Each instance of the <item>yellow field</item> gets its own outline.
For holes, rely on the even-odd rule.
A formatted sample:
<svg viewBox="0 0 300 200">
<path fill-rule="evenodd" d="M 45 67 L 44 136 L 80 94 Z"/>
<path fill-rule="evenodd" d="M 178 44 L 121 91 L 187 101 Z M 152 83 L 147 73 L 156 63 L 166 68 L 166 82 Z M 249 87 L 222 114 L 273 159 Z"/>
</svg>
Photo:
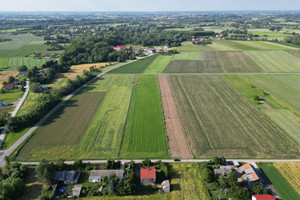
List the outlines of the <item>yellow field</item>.
<svg viewBox="0 0 300 200">
<path fill-rule="evenodd" d="M 285 163 L 277 162 L 278 163 L 274 163 L 274 165 L 276 168 L 284 177 L 295 190 L 297 192 L 300 194 L 300 162 Z"/>
<path fill-rule="evenodd" d="M 11 76 L 15 76 L 18 75 L 18 71 L 1 71 L 0 74 L 0 85 L 1 85 L 0 87 L 2 87 L 2 82 L 7 81 L 9 80 L 7 79 Z"/>
<path fill-rule="evenodd" d="M 95 66 L 96 66 L 96 68 L 102 67 L 110 64 L 108 63 L 110 62 L 103 62 L 101 63 L 84 64 L 79 65 L 75 65 L 71 66 L 71 68 L 68 73 L 63 73 L 57 74 L 57 77 L 60 78 L 70 78 L 70 79 L 74 78 L 78 75 L 81 75 L 84 70 L 85 70 L 89 71 L 90 67 Z M 111 63 L 112 65 L 116 63 Z"/>
</svg>

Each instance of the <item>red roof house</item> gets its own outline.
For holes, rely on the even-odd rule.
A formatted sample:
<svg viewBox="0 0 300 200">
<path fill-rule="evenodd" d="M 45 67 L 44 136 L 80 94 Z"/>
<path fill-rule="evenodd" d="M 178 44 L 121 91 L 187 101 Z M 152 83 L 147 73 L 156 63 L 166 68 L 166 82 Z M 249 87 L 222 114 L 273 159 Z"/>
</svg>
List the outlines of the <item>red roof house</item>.
<svg viewBox="0 0 300 200">
<path fill-rule="evenodd" d="M 252 200 L 276 200 L 276 198 L 270 195 L 252 195 Z"/>
<path fill-rule="evenodd" d="M 154 183 L 156 182 L 156 171 L 155 167 L 150 167 L 146 168 L 141 168 L 140 171 L 140 176 L 141 184 L 145 184 Z"/>
<path fill-rule="evenodd" d="M 19 81 L 15 81 L 14 80 L 13 85 L 20 85 L 22 83 Z"/>
<path fill-rule="evenodd" d="M 14 85 L 12 84 L 6 84 L 2 87 L 6 90 L 10 90 L 13 89 Z"/>
</svg>

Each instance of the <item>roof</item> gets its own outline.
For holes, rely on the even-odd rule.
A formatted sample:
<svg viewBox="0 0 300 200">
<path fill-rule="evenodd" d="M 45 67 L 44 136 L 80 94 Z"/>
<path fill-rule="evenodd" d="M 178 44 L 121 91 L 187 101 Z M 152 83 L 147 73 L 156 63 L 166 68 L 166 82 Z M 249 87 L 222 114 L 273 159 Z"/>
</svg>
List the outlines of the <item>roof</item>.
<svg viewBox="0 0 300 200">
<path fill-rule="evenodd" d="M 248 175 L 246 175 L 246 180 L 249 181 L 255 181 L 259 180 L 259 178 L 255 172 L 252 173 Z"/>
<path fill-rule="evenodd" d="M 155 167 L 151 167 L 147 168 L 141 168 L 140 171 L 140 178 L 143 179 L 156 179 L 156 172 Z"/>
<path fill-rule="evenodd" d="M 18 81 L 14 81 L 13 84 L 20 84 L 22 82 Z"/>
<path fill-rule="evenodd" d="M 248 163 L 246 164 L 245 164 L 239 168 L 241 169 L 241 170 L 247 174 L 250 174 L 255 172 L 251 165 Z"/>
<path fill-rule="evenodd" d="M 166 180 L 162 182 L 162 188 L 164 191 L 165 192 L 170 192 L 170 184 L 169 180 Z"/>
<path fill-rule="evenodd" d="M 80 196 L 81 188 L 82 190 L 82 185 L 75 185 L 73 189 L 72 195 L 75 196 L 79 197 Z"/>
<path fill-rule="evenodd" d="M 6 88 L 10 88 L 13 87 L 13 84 L 6 84 L 2 87 Z"/>
<path fill-rule="evenodd" d="M 252 168 L 250 164 L 248 163 L 243 165 L 244 169 L 247 169 Z"/>
<path fill-rule="evenodd" d="M 124 48 L 124 46 L 120 46 L 118 45 L 115 47 L 120 48 Z"/>
<path fill-rule="evenodd" d="M 256 198 L 256 200 L 276 200 L 276 198 L 270 195 L 253 195 L 251 196 Z"/>
<path fill-rule="evenodd" d="M 63 181 L 65 185 L 66 184 L 74 184 L 78 182 L 80 176 L 80 172 L 79 171 L 71 170 L 66 170 L 62 171 L 57 171 L 54 173 L 53 180 L 56 181 Z"/>
<path fill-rule="evenodd" d="M 106 176 L 110 176 L 111 174 L 115 174 L 119 179 L 123 179 L 124 171 L 125 170 L 91 170 L 90 174 L 89 179 L 102 179 L 102 177 Z"/>
</svg>

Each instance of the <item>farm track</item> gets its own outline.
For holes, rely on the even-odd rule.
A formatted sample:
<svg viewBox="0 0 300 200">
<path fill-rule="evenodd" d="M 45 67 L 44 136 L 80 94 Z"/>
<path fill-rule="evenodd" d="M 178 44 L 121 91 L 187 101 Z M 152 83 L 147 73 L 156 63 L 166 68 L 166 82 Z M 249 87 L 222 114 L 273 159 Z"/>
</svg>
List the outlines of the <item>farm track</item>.
<svg viewBox="0 0 300 200">
<path fill-rule="evenodd" d="M 176 157 L 181 158 L 192 158 L 192 154 L 186 137 L 182 126 L 180 117 L 177 112 L 176 106 L 171 91 L 166 75 L 159 75 L 158 77 L 160 89 L 162 105 L 164 109 L 164 115 L 166 126 L 166 130 L 168 138 L 168 146 L 171 157 L 176 158 Z"/>
</svg>

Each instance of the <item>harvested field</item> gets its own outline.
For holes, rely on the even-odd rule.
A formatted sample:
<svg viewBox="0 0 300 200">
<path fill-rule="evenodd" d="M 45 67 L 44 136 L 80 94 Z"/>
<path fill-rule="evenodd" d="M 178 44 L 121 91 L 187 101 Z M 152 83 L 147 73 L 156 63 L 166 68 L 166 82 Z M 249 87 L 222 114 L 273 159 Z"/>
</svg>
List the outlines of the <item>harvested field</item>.
<svg viewBox="0 0 300 200">
<path fill-rule="evenodd" d="M 96 113 L 106 93 L 83 93 L 77 95 L 73 98 L 69 100 L 54 114 L 40 127 L 35 132 L 19 151 L 16 158 L 18 160 L 22 160 L 26 159 L 31 160 L 39 160 L 42 158 L 44 158 L 52 160 L 60 158 L 66 158 L 70 159 L 69 155 L 65 155 L 63 151 L 68 151 L 71 147 L 80 144 Z M 58 155 L 53 155 L 51 148 L 57 148 L 63 146 L 65 148 L 60 149 L 60 157 L 55 157 Z M 45 148 L 45 152 L 36 151 L 32 151 L 36 148 Z M 73 155 L 72 159 L 73 158 L 78 158 L 78 155 Z M 50 148 L 50 151 L 46 151 L 47 147 L 51 147 Z M 38 153 L 43 153 L 42 156 Z"/>
<path fill-rule="evenodd" d="M 274 166 L 272 163 L 257 163 L 260 165 L 258 165 L 262 170 L 268 178 L 281 198 L 281 199 L 288 200 L 293 200 L 300 199 L 300 196 L 284 177 Z"/>
<path fill-rule="evenodd" d="M 145 58 L 141 60 L 136 61 L 125 65 L 119 68 L 113 70 L 107 73 L 112 74 L 130 74 L 139 73 L 143 73 L 151 63 L 155 60 L 158 55 L 159 54 L 157 54 Z"/>
<path fill-rule="evenodd" d="M 175 101 L 170 88 L 166 75 L 159 75 L 158 77 L 160 89 L 161 99 L 164 112 L 165 123 L 166 125 L 166 130 L 168 138 L 168 145 L 170 156 L 173 158 L 192 158 L 192 154 L 182 126 L 180 117 L 177 111 Z"/>
<path fill-rule="evenodd" d="M 244 75 L 244 77 L 245 77 L 249 80 L 255 85 L 261 88 L 268 93 L 274 96 L 279 101 L 293 110 L 299 113 L 300 113 L 300 94 L 295 91 L 290 89 L 284 85 L 281 85 L 284 83 L 280 83 L 272 79 L 268 76 L 264 75 Z M 298 82 L 294 80 L 296 85 L 297 83 Z M 290 81 L 292 80 L 291 78 Z"/>
<path fill-rule="evenodd" d="M 295 115 L 295 114 L 288 110 L 269 110 L 263 112 L 270 117 L 274 122 L 294 139 L 299 145 L 300 143 L 300 117 Z"/>
<path fill-rule="evenodd" d="M 300 72 L 300 59 L 297 58 L 283 51 L 247 51 L 246 53 L 250 56 L 257 65 L 261 67 L 264 71 L 269 72 Z"/>
<path fill-rule="evenodd" d="M 103 62 L 101 63 L 95 63 L 87 64 L 75 65 L 71 66 L 70 70 L 66 73 L 57 74 L 57 77 L 60 78 L 68 78 L 72 79 L 76 77 L 77 75 L 81 75 L 84 70 L 89 71 L 90 69 L 90 67 L 95 66 L 97 68 L 102 67 L 109 66 L 109 64 L 114 64 L 116 63 Z"/>
<path fill-rule="evenodd" d="M 130 75 L 122 76 L 123 80 L 120 85 L 119 79 L 112 79 L 111 86 L 107 86 L 109 89 L 103 102 L 97 112 L 90 126 L 77 151 L 78 155 L 80 155 L 80 158 L 89 159 L 96 159 L 117 158 L 119 155 L 127 114 L 129 108 L 132 90 L 133 76 Z M 98 82 L 101 84 L 101 81 Z"/>
<path fill-rule="evenodd" d="M 235 73 L 260 72 L 264 72 L 243 52 L 193 52 L 191 53 L 183 53 L 176 55 L 172 61 L 170 62 L 165 71 L 167 73 Z"/>
<path fill-rule="evenodd" d="M 163 72 L 168 64 L 172 60 L 173 56 L 165 56 L 159 55 L 146 69 L 143 73 L 146 74 L 159 74 L 163 73 Z"/>
<path fill-rule="evenodd" d="M 15 76 L 19 74 L 19 72 L 17 71 L 0 71 L 0 83 L 2 88 L 2 82 L 7 81 L 9 80 L 7 79 L 11 76 Z"/>
<path fill-rule="evenodd" d="M 286 163 L 282 162 L 278 162 L 273 164 L 274 166 L 294 189 L 300 196 L 300 162 L 292 162 Z"/>
<path fill-rule="evenodd" d="M 158 81 L 156 76 L 139 76 L 136 84 L 133 88 L 130 106 L 127 116 L 125 129 L 124 132 L 124 136 L 122 142 L 120 157 L 123 158 L 169 158 L 166 138 L 163 115 L 163 111 L 160 98 L 159 88 Z"/>
<path fill-rule="evenodd" d="M 285 133 L 273 122 L 255 107 L 234 90 L 221 76 L 199 76 L 193 75 L 171 76 L 168 76 L 169 85 L 171 85 L 172 93 L 175 98 L 177 108 L 186 134 L 194 154 L 197 157 L 210 157 L 215 155 L 219 156 L 232 157 L 288 158 L 298 157 L 300 149 L 299 145 Z M 264 141 L 263 145 L 260 141 Z"/>
</svg>

